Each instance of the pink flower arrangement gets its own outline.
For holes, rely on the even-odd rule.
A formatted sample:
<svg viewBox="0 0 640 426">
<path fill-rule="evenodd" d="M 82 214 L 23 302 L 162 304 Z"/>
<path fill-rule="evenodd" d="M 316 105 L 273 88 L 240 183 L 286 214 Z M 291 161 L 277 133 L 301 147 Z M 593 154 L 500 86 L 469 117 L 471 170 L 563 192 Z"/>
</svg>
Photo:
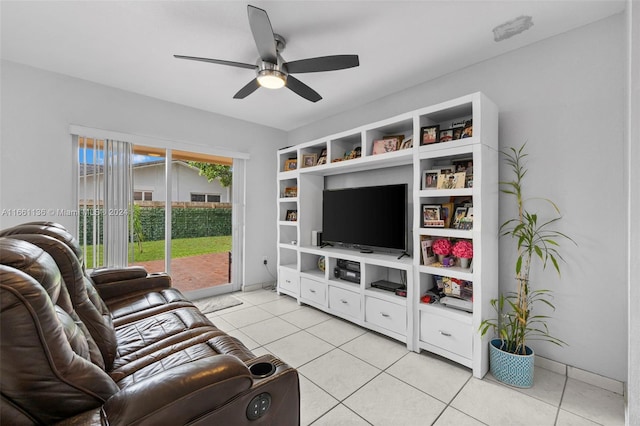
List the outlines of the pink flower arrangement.
<svg viewBox="0 0 640 426">
<path fill-rule="evenodd" d="M 459 258 L 464 258 L 469 259 L 473 258 L 473 247 L 471 242 L 466 240 L 460 240 L 455 243 L 452 250 L 453 255 Z"/>
<path fill-rule="evenodd" d="M 432 246 L 433 252 L 438 255 L 446 256 L 450 254 L 452 249 L 452 247 L 451 242 L 447 239 L 439 239 L 434 242 Z"/>
</svg>

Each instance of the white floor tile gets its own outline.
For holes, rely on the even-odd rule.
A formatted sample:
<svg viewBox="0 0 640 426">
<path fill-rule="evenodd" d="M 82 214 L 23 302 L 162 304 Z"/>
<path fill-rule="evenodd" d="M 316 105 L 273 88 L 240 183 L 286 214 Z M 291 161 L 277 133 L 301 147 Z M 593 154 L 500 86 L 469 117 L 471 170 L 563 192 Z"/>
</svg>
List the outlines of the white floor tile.
<svg viewBox="0 0 640 426">
<path fill-rule="evenodd" d="M 282 315 L 279 317 L 293 324 L 301 329 L 305 329 L 333 318 L 332 316 L 321 311 L 310 307 L 303 306 L 299 309 Z"/>
<path fill-rule="evenodd" d="M 546 403 L 494 382 L 472 378 L 450 404 L 455 408 L 489 425 L 496 426 L 529 425 L 533 426 L 554 425 L 557 407 Z"/>
<path fill-rule="evenodd" d="M 304 331 L 300 331 L 271 343 L 265 346 L 268 350 L 280 358 L 287 361 L 288 364 L 296 368 L 334 349 L 334 346 Z"/>
<path fill-rule="evenodd" d="M 472 372 L 468 369 L 435 356 L 424 352 L 420 354 L 411 352 L 386 370 L 388 373 L 412 385 L 434 397 L 446 403 L 451 401 L 469 379 Z"/>
<path fill-rule="evenodd" d="M 560 403 L 563 394 L 566 378 L 566 376 L 548 370 L 540 367 L 535 367 L 534 372 L 534 387 L 522 389 L 514 388 L 512 389 L 541 400 L 557 407 Z M 494 381 L 500 383 L 489 372 L 485 378 L 485 379 Z"/>
<path fill-rule="evenodd" d="M 253 306 L 240 310 L 218 316 L 233 325 L 234 327 L 239 328 L 246 326 L 250 324 L 259 323 L 270 318 L 274 318 L 273 315 L 255 306 Z"/>
<path fill-rule="evenodd" d="M 282 297 L 278 299 L 258 305 L 260 308 L 265 310 L 269 312 L 274 315 L 280 315 L 285 314 L 289 312 L 297 310 L 303 308 L 292 298 L 286 297 Z"/>
<path fill-rule="evenodd" d="M 301 425 L 308 425 L 329 411 L 338 404 L 338 401 L 325 392 L 301 374 L 299 374 L 300 386 L 301 412 Z"/>
<path fill-rule="evenodd" d="M 215 317 L 210 318 L 211 322 L 218 328 L 223 331 L 228 333 L 229 332 L 235 329 L 236 329 L 236 327 L 227 321 L 222 318 L 222 317 L 217 316 Z"/>
<path fill-rule="evenodd" d="M 261 345 L 265 345 L 299 331 L 299 329 L 291 324 L 277 317 L 273 317 L 244 327 L 239 330 L 246 334 Z"/>
<path fill-rule="evenodd" d="M 326 354 L 302 366 L 299 370 L 300 372 L 335 398 L 341 401 L 381 372 L 380 370 L 370 365 L 339 349 L 335 349 Z"/>
<path fill-rule="evenodd" d="M 434 424 L 434 426 L 483 426 L 483 423 L 467 415 L 456 409 L 451 407 L 447 407 L 445 411 L 441 415 Z"/>
<path fill-rule="evenodd" d="M 408 353 L 406 345 L 396 340 L 382 336 L 372 332 L 366 332 L 366 333 L 344 344 L 340 348 L 345 351 L 381 369 L 385 369 Z"/>
<path fill-rule="evenodd" d="M 367 330 L 337 318 L 333 318 L 329 320 L 308 328 L 307 331 L 336 346 L 339 346 L 365 333 Z"/>
<path fill-rule="evenodd" d="M 566 387 L 563 398 L 561 407 L 562 409 L 586 418 L 605 425 L 625 425 L 624 410 L 624 400 L 622 395 L 573 379 L 568 378 Z"/>
<path fill-rule="evenodd" d="M 564 410 L 559 410 L 558 417 L 556 422 L 556 426 L 599 426 L 600 424 L 589 420 L 585 418 L 569 412 Z"/>
<path fill-rule="evenodd" d="M 341 404 L 333 408 L 333 409 L 317 421 L 313 423 L 313 426 L 366 426 L 371 425 L 353 412 Z"/>
<path fill-rule="evenodd" d="M 424 393 L 383 372 L 345 400 L 343 404 L 374 425 L 387 425 L 391 426 L 404 425 L 430 425 L 440 414 L 445 409 L 446 405 Z"/>
<path fill-rule="evenodd" d="M 267 290 L 254 290 L 256 291 L 239 292 L 233 293 L 234 296 L 239 298 L 251 304 L 256 305 L 279 299 L 281 297 L 287 297 L 285 296 L 279 296 L 275 291 Z"/>
</svg>

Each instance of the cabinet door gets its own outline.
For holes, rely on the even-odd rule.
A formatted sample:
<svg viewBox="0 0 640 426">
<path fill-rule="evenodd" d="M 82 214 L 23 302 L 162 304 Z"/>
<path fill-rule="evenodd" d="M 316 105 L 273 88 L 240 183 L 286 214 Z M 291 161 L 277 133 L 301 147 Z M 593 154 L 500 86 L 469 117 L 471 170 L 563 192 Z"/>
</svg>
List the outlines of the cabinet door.
<svg viewBox="0 0 640 426">
<path fill-rule="evenodd" d="M 339 313 L 356 319 L 360 318 L 360 313 L 361 309 L 360 302 L 360 294 L 337 287 L 329 286 L 329 308 L 334 311 Z"/>
<path fill-rule="evenodd" d="M 405 306 L 398 305 L 390 302 L 371 297 L 365 297 L 365 321 L 379 326 L 391 331 L 402 334 L 406 334 L 407 326 L 407 311 Z"/>
<path fill-rule="evenodd" d="M 427 343 L 434 345 L 465 358 L 471 359 L 472 355 L 472 327 L 470 323 L 465 322 L 428 312 L 421 312 L 420 317 L 420 340 Z"/>
<path fill-rule="evenodd" d="M 279 268 L 278 279 L 278 287 L 283 290 L 291 292 L 297 295 L 299 290 L 299 276 L 297 272 L 293 270 L 286 268 Z"/>
</svg>

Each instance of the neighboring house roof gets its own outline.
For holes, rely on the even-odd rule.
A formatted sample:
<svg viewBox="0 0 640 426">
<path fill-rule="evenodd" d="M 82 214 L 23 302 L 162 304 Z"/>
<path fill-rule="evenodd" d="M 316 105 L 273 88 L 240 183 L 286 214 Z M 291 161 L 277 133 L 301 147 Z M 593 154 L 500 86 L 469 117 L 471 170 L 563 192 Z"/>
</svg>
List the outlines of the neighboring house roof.
<svg viewBox="0 0 640 426">
<path fill-rule="evenodd" d="M 79 172 L 81 176 L 90 176 L 103 173 L 104 166 L 100 164 L 90 164 L 80 163 Z M 164 160 L 154 161 L 134 164 L 132 168 L 136 169 L 151 167 L 164 166 L 165 162 Z M 173 160 L 171 164 L 177 164 L 195 171 L 200 172 L 198 168 L 190 165 L 186 162 L 181 160 Z"/>
</svg>

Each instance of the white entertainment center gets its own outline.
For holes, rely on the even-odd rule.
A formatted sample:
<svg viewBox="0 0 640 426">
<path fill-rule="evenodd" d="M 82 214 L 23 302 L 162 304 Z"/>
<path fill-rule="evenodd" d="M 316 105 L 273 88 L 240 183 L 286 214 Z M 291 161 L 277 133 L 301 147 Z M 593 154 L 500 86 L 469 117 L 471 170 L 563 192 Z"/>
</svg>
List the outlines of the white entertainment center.
<svg viewBox="0 0 640 426">
<path fill-rule="evenodd" d="M 489 303 L 498 293 L 498 109 L 483 93 L 475 93 L 278 151 L 278 220 L 277 291 L 295 298 L 303 303 L 403 342 L 412 351 L 428 350 L 471 368 L 475 377 L 483 377 L 488 370 L 488 336 L 483 339 L 477 329 L 481 321 L 496 315 Z M 399 258 L 398 253 L 362 253 L 355 249 L 338 247 L 318 247 L 312 239 L 313 231 L 322 231 L 323 189 L 382 185 L 388 183 L 408 184 L 408 256 Z M 425 264 L 422 254 L 422 240 L 439 238 L 470 241 L 473 245 L 472 269 L 458 266 L 443 267 L 441 263 Z M 449 205 L 465 197 L 472 206 L 472 227 L 468 229 L 448 227 L 424 227 L 423 205 Z M 420 298 L 435 286 L 434 276 L 466 283 L 472 292 L 472 313 L 437 303 L 423 303 Z M 467 160 L 472 161 L 473 178 L 462 187 L 451 189 L 425 188 L 425 172 L 454 163 Z M 443 131 L 459 121 L 473 123 L 470 137 L 421 145 L 421 129 L 438 124 Z M 390 135 L 402 135 L 405 141 L 411 139 L 414 146 L 373 155 L 374 142 Z M 359 270 L 359 279 L 343 279 L 333 276 L 339 261 L 347 262 Z M 406 297 L 371 285 L 380 280 L 406 285 Z M 324 154 L 326 161 L 318 161 Z M 359 156 L 350 155 L 359 150 Z"/>
</svg>

